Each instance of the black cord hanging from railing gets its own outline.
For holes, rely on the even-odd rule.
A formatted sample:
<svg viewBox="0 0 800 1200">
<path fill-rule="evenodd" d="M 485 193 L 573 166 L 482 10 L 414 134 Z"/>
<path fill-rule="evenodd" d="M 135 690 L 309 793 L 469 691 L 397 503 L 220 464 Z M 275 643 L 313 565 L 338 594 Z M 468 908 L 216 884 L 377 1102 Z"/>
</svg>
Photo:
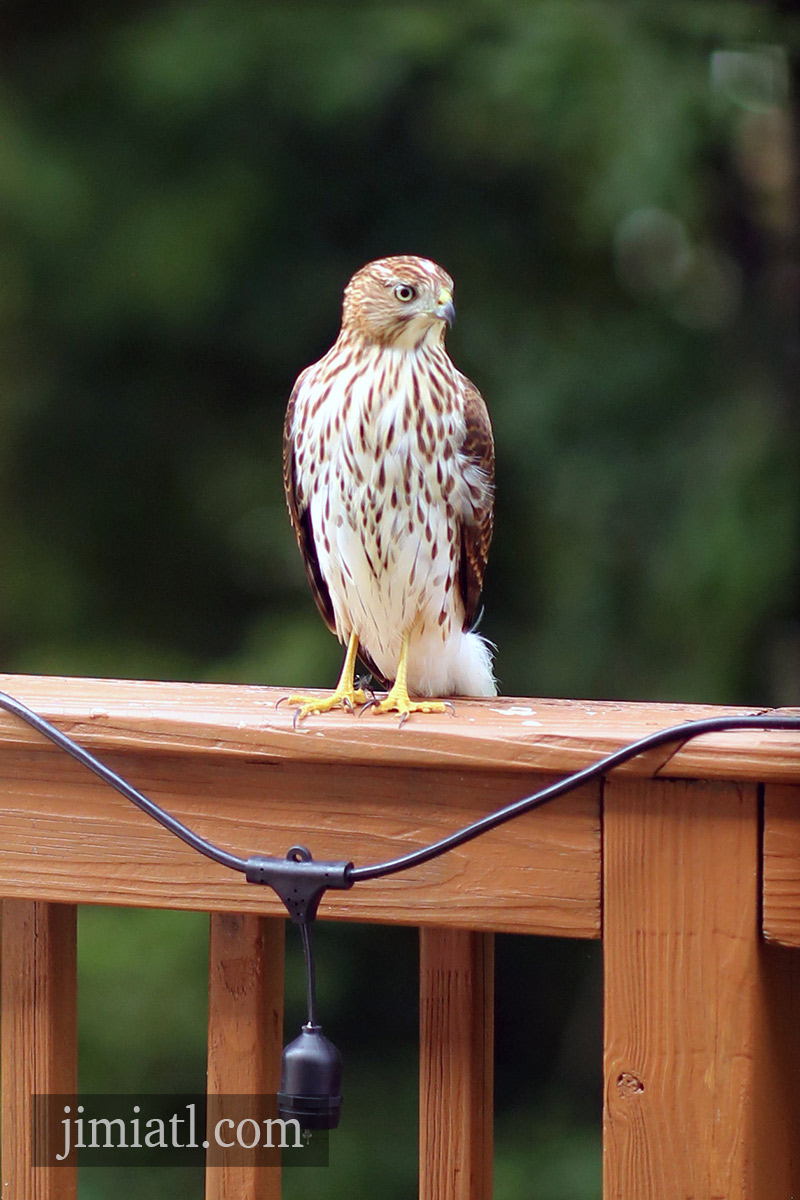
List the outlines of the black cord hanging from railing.
<svg viewBox="0 0 800 1200">
<path fill-rule="evenodd" d="M 334 1045 L 324 1037 L 316 1019 L 315 975 L 310 928 L 324 893 L 330 889 L 344 889 L 422 865 L 523 814 L 539 808 L 644 753 L 674 743 L 683 744 L 702 734 L 740 730 L 800 730 L 800 716 L 757 714 L 712 717 L 683 723 L 649 734 L 550 785 L 505 806 L 427 846 L 383 862 L 358 866 L 350 862 L 316 861 L 305 846 L 292 846 L 284 858 L 258 854 L 243 858 L 209 842 L 148 797 L 54 725 L 9 694 L 0 691 L 0 707 L 20 718 L 96 775 L 197 852 L 230 869 L 244 874 L 248 882 L 270 886 L 283 902 L 293 922 L 301 927 L 307 979 L 308 1019 L 297 1039 L 284 1049 L 278 1109 L 284 1118 L 298 1118 L 305 1129 L 336 1127 L 341 1107 L 341 1059 Z"/>
<path fill-rule="evenodd" d="M 347 889 L 360 882 L 377 879 L 424 864 L 525 813 L 534 810 L 603 775 L 644 753 L 674 743 L 685 743 L 703 734 L 743 730 L 800 731 L 800 716 L 759 714 L 727 715 L 686 722 L 651 733 L 533 793 L 507 805 L 425 847 L 379 863 L 357 866 L 350 862 L 326 862 L 314 860 L 310 851 L 303 846 L 291 846 L 285 858 L 255 854 L 245 858 L 222 849 L 193 831 L 50 722 L 7 693 L 0 691 L 0 708 L 16 715 L 91 771 L 192 848 L 221 865 L 244 874 L 249 882 L 271 886 L 281 898 L 294 922 L 301 924 L 314 918 L 322 895 L 329 889 Z"/>
</svg>

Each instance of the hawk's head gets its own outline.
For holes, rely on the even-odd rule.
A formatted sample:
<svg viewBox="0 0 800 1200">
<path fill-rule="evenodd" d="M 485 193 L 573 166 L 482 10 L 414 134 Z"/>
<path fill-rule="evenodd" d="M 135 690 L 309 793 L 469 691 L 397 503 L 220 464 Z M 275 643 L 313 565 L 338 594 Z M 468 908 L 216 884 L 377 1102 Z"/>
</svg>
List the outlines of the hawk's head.
<svg viewBox="0 0 800 1200">
<path fill-rule="evenodd" d="M 441 267 L 429 260 L 413 256 L 395 256 L 374 261 L 361 268 L 351 279 L 344 292 L 342 332 L 375 343 L 400 349 L 418 349 L 426 342 L 443 342 L 445 327 L 454 321 L 453 280 Z"/>
</svg>

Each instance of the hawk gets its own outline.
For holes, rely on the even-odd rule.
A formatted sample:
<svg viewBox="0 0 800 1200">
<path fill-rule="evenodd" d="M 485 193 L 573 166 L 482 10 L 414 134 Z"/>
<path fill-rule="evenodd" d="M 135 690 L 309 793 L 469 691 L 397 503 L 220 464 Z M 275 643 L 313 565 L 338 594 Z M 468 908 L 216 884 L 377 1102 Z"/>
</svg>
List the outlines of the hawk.
<svg viewBox="0 0 800 1200">
<path fill-rule="evenodd" d="M 416 256 L 394 256 L 369 263 L 354 275 L 344 291 L 341 330 L 331 350 L 299 375 L 289 399 L 284 432 L 284 483 L 290 517 L 320 614 L 348 650 L 338 685 L 330 697 L 290 696 L 287 702 L 300 706 L 295 718 L 368 703 L 364 691 L 354 685 L 357 655 L 389 690 L 384 700 L 370 702 L 378 712 L 412 713 L 444 711 L 446 704 L 431 697 L 496 695 L 490 645 L 474 631 L 493 526 L 494 444 L 487 407 L 477 388 L 454 366 L 445 349 L 445 331 L 455 317 L 452 278 L 436 263 Z"/>
</svg>

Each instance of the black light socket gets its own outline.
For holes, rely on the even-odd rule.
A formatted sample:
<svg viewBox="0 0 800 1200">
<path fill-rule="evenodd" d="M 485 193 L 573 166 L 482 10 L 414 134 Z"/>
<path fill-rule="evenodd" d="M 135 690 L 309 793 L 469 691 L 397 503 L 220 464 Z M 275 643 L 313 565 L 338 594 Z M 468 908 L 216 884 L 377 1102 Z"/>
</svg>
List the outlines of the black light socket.
<svg viewBox="0 0 800 1200">
<path fill-rule="evenodd" d="M 341 1088 L 342 1066 L 340 1052 L 323 1034 L 320 1026 L 309 1023 L 302 1026 L 300 1035 L 284 1048 L 278 1102 L 279 1116 L 284 1119 L 297 1118 L 302 1129 L 334 1129 L 339 1123 L 342 1101 Z"/>
</svg>

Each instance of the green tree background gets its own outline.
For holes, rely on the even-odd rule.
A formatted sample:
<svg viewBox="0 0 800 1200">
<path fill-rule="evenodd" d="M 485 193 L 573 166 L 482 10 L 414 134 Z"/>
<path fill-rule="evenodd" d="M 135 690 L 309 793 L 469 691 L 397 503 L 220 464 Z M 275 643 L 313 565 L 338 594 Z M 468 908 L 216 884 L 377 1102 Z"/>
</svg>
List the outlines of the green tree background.
<svg viewBox="0 0 800 1200">
<path fill-rule="evenodd" d="M 455 275 L 459 319 L 448 341 L 454 359 L 484 390 L 495 422 L 498 460 L 497 527 L 486 588 L 484 632 L 498 644 L 497 671 L 505 694 L 791 704 L 798 695 L 798 183 L 796 89 L 800 20 L 792 3 L 568 0 L 289 4 L 235 0 L 35 6 L 6 3 L 0 116 L 0 667 L 29 672 L 321 685 L 335 681 L 341 652 L 316 615 L 284 510 L 279 460 L 283 407 L 296 374 L 334 340 L 342 285 L 363 261 L 394 252 L 425 253 Z M 599 1195 L 599 962 L 596 947 L 502 938 L 498 998 L 498 1200 L 588 1200 Z M 348 1109 L 326 1172 L 286 1178 L 286 1196 L 410 1196 L 414 1190 L 415 947 L 412 934 L 324 926 L 319 937 L 325 1025 L 348 1057 Z M 203 1088 L 205 918 L 88 909 L 81 921 L 83 1087 L 94 1090 Z M 81 1182 L 81 1198 L 200 1195 L 201 1181 L 186 1172 L 120 1180 L 91 1172 Z M 302 978 L 290 969 L 288 1011 L 300 1014 Z"/>
</svg>

